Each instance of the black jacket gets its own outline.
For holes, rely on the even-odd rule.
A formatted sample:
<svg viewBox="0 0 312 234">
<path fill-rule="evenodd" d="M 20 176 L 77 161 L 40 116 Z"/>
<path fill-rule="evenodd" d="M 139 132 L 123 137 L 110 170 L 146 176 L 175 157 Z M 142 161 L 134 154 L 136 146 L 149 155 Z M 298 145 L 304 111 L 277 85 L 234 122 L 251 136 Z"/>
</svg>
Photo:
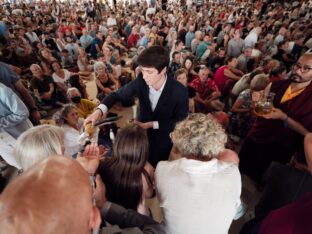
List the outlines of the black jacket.
<svg viewBox="0 0 312 234">
<path fill-rule="evenodd" d="M 128 100 L 133 97 L 138 97 L 140 105 L 139 110 L 139 121 L 144 122 L 155 121 L 159 121 L 159 129 L 148 129 L 148 134 L 151 152 L 150 161 L 154 167 L 161 160 L 167 160 L 171 150 L 172 144 L 169 135 L 174 128 L 176 123 L 184 119 L 188 113 L 188 95 L 187 88 L 175 80 L 168 77 L 165 85 L 156 107 L 154 111 L 152 111 L 149 96 L 149 88 L 140 74 L 136 79 L 131 82 L 117 91 L 104 98 L 101 102 L 109 108 L 113 106 L 115 102 Z"/>
</svg>

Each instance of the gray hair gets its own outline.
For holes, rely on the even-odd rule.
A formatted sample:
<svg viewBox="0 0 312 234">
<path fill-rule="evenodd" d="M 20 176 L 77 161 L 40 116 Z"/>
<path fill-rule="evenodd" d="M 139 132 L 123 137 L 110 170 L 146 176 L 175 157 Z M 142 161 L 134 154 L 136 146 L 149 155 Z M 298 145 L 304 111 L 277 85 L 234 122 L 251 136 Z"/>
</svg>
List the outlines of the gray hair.
<svg viewBox="0 0 312 234">
<path fill-rule="evenodd" d="M 252 50 L 253 48 L 249 46 L 246 46 L 243 50 L 243 52 L 245 52 L 249 50 Z"/>
<path fill-rule="evenodd" d="M 174 130 L 170 135 L 171 138 L 174 145 L 184 157 L 190 155 L 197 157 L 205 157 L 209 158 L 216 157 L 225 149 L 225 144 L 227 140 L 227 136 L 224 129 L 222 127 L 216 120 L 211 117 L 201 113 L 194 113 L 196 114 L 191 114 L 184 120 L 177 124 Z"/>
<path fill-rule="evenodd" d="M 94 70 L 96 73 L 98 69 L 104 67 L 102 68 L 106 68 L 105 64 L 102 62 L 100 61 L 96 61 L 98 62 L 95 62 L 94 66 Z"/>
<path fill-rule="evenodd" d="M 51 125 L 41 125 L 29 129 L 19 136 L 16 143 L 14 151 L 17 159 L 24 171 L 26 170 L 39 161 L 52 155 L 63 155 L 62 149 L 64 134 L 63 130 L 59 127 Z"/>
<path fill-rule="evenodd" d="M 40 65 L 36 64 L 32 64 L 30 67 L 30 69 L 33 67 L 37 67 L 41 72 L 42 70 L 42 69 Z"/>
<path fill-rule="evenodd" d="M 61 110 L 57 111 L 53 116 L 53 118 L 55 121 L 57 125 L 61 126 L 67 123 L 67 120 L 66 119 L 69 112 L 73 109 L 77 109 L 75 105 L 71 104 L 67 104 L 63 106 Z"/>
<path fill-rule="evenodd" d="M 195 32 L 195 37 L 197 37 L 203 33 L 199 30 Z"/>
<path fill-rule="evenodd" d="M 69 99 L 72 98 L 72 92 L 74 91 L 78 92 L 79 95 L 81 95 L 80 91 L 76 88 L 74 87 L 70 88 L 68 88 L 67 92 L 67 96 Z"/>
</svg>

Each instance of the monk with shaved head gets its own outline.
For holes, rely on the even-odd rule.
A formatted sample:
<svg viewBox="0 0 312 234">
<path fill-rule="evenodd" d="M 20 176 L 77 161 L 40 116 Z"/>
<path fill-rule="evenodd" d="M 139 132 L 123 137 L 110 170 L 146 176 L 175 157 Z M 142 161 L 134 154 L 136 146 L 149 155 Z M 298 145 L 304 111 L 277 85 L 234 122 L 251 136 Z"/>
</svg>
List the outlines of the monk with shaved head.
<svg viewBox="0 0 312 234">
<path fill-rule="evenodd" d="M 258 182 L 262 181 L 262 176 L 273 160 L 284 164 L 288 163 L 293 155 L 302 148 L 304 136 L 312 130 L 312 54 L 303 54 L 292 67 L 289 79 L 274 81 L 266 88 L 266 92 L 271 92 L 274 96 L 273 103 L 274 107 L 270 113 L 263 115 L 256 119 L 245 140 L 241 148 L 240 155 L 240 166 L 241 172 L 247 175 Z"/>
<path fill-rule="evenodd" d="M 0 204 L 0 233 L 12 234 L 16 233 L 31 234 L 41 233 L 50 234 L 86 233 L 91 233 L 91 229 L 98 229 L 101 221 L 99 210 L 93 206 L 92 199 L 92 189 L 88 174 L 77 162 L 71 159 L 63 157 L 52 157 L 54 158 L 42 161 L 10 184 L 1 195 Z"/>
<path fill-rule="evenodd" d="M 119 205 L 108 202 L 105 197 L 105 187 L 101 181 L 99 176 L 96 177 L 96 190 L 93 190 L 92 181 L 90 176 L 82 166 L 75 160 L 65 157 L 50 157 L 36 164 L 7 186 L 0 197 L 0 234 L 73 234 L 104 233 L 122 233 L 126 234 L 155 233 L 165 233 L 162 226 L 149 217 L 141 215 L 131 210 L 127 210 Z M 117 226 L 112 226 L 99 230 L 101 222 L 101 218 L 114 225 L 119 225 L 122 229 Z"/>
</svg>

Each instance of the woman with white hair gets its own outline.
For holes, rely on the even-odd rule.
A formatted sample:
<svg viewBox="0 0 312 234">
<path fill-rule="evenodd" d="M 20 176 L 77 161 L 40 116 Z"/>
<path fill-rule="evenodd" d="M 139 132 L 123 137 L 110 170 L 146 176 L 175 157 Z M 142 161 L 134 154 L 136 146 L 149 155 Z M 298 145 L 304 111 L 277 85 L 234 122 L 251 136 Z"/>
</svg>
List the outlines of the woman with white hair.
<svg viewBox="0 0 312 234">
<path fill-rule="evenodd" d="M 81 134 L 87 130 L 83 127 L 84 119 L 79 116 L 78 111 L 76 106 L 72 104 L 68 104 L 63 106 L 61 110 L 60 110 L 54 114 L 53 118 L 56 122 L 56 124 L 62 128 L 64 132 L 64 156 L 71 156 L 75 158 L 80 149 L 81 143 L 83 143 L 85 138 Z M 99 129 L 97 128 L 93 128 L 88 138 L 91 142 L 96 143 L 98 142 L 98 137 Z"/>
<path fill-rule="evenodd" d="M 96 78 L 96 83 L 98 91 L 97 99 L 102 100 L 106 95 L 116 91 L 118 87 L 118 82 L 109 75 L 107 69 L 108 69 L 106 65 L 102 62 L 96 62 L 94 65 L 94 70 Z"/>
<path fill-rule="evenodd" d="M 240 93 L 233 105 L 231 109 L 230 118 L 230 124 L 229 129 L 231 134 L 240 137 L 245 138 L 255 120 L 254 116 L 250 115 L 253 110 L 255 101 L 256 98 L 261 96 L 267 86 L 269 85 L 270 81 L 269 76 L 265 74 L 259 74 L 254 76 L 250 83 L 250 88 L 245 90 Z"/>
<path fill-rule="evenodd" d="M 196 31 L 195 34 L 195 38 L 193 38 L 193 40 L 191 42 L 191 50 L 194 55 L 196 53 L 197 47 L 200 43 L 202 39 L 203 33 L 200 31 Z"/>
<path fill-rule="evenodd" d="M 59 127 L 51 125 L 41 125 L 29 129 L 19 136 L 16 143 L 14 151 L 18 161 L 23 170 L 27 170 L 36 163 L 43 159 L 53 155 L 63 155 L 64 151 L 64 134 L 63 130 Z"/>
<path fill-rule="evenodd" d="M 60 92 L 58 92 L 55 86 L 55 84 L 51 76 L 45 75 L 44 76 L 43 69 L 37 64 L 33 64 L 29 67 L 33 77 L 30 82 L 30 86 L 34 92 L 35 96 L 46 105 L 50 105 L 54 106 L 61 105 L 67 101 L 65 96 Z"/>
<path fill-rule="evenodd" d="M 79 150 L 80 146 L 79 142 L 80 138 L 81 133 L 82 135 L 83 129 L 83 123 L 84 119 L 79 117 L 77 109 L 74 105 L 70 104 L 63 106 L 63 108 L 54 114 L 53 118 L 56 122 L 58 126 L 60 126 L 64 131 L 64 142 L 65 152 L 64 152 L 66 156 L 73 156 L 77 154 Z"/>
<path fill-rule="evenodd" d="M 225 149 L 225 144 L 227 140 L 227 136 L 223 128 L 213 118 L 200 113 L 195 114 L 191 114 L 184 120 L 176 125 L 175 130 L 170 134 L 174 147 L 181 153 L 182 158 L 174 161 L 163 161 L 158 163 L 156 170 L 156 185 L 159 201 L 164 213 L 164 223 L 168 234 L 176 234 L 181 233 L 186 234 L 227 233 L 232 221 L 240 207 L 241 203 L 240 199 L 241 189 L 241 177 L 238 168 L 238 156 L 232 151 Z"/>
<path fill-rule="evenodd" d="M 77 88 L 69 88 L 67 91 L 67 96 L 70 101 L 75 105 L 78 112 L 79 117 L 83 118 L 87 118 L 90 114 L 92 114 L 97 105 L 96 103 L 82 97 L 82 96 L 80 92 Z"/>
<path fill-rule="evenodd" d="M 173 28 L 172 27 L 169 31 L 169 32 L 166 39 L 167 43 L 168 48 L 169 46 L 170 52 L 173 47 L 174 45 L 174 43 L 177 39 L 178 33 L 177 35 L 177 31 Z"/>
</svg>

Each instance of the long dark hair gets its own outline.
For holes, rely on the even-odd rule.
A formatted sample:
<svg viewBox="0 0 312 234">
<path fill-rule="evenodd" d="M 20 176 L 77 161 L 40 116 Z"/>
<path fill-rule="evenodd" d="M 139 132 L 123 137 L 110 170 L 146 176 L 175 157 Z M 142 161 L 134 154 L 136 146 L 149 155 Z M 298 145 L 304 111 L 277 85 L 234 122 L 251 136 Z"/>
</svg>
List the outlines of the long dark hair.
<svg viewBox="0 0 312 234">
<path fill-rule="evenodd" d="M 187 56 L 184 60 L 182 65 L 182 69 L 183 68 L 189 73 L 194 67 L 194 58 L 191 56 Z M 187 60 L 190 60 L 192 63 L 192 65 L 190 69 L 189 70 L 186 68 L 185 64 Z"/>
<path fill-rule="evenodd" d="M 149 154 L 149 144 L 145 130 L 135 125 L 121 129 L 117 135 L 113 147 L 113 157 L 107 159 L 103 162 L 101 164 L 98 171 L 106 186 L 106 196 L 108 200 L 116 203 L 128 209 L 136 210 L 141 200 L 143 191 L 142 175 L 146 161 L 147 162 Z"/>
</svg>

